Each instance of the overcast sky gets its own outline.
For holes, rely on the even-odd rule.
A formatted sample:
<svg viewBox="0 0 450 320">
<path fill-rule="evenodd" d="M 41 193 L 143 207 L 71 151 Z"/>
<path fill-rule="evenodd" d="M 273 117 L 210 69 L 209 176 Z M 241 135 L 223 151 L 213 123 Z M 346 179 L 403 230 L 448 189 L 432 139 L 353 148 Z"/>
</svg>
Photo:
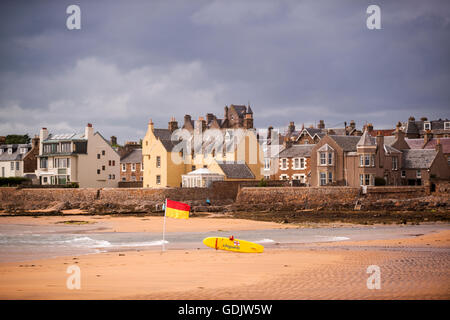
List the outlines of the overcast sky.
<svg viewBox="0 0 450 320">
<path fill-rule="evenodd" d="M 148 119 L 153 118 L 156 127 L 166 128 L 171 115 L 181 122 L 186 112 L 196 118 L 211 112 L 222 118 L 224 105 L 251 103 L 256 127 L 282 127 L 293 121 L 299 126 L 314 123 L 323 118 L 327 126 L 341 126 L 353 118 L 359 128 L 366 122 L 372 122 L 376 128 L 393 128 L 398 120 L 405 121 L 409 116 L 435 118 L 450 118 L 450 1 L 379 1 L 299 1 L 249 0 L 229 1 L 187 0 L 141 1 L 2 1 L 0 5 L 0 135 L 15 133 L 37 134 L 40 127 L 46 127 L 52 132 L 81 132 L 88 121 L 106 137 L 116 135 L 120 141 L 141 139 L 146 133 Z M 66 7 L 75 3 L 81 7 L 81 30 L 68 30 L 66 26 Z M 372 3 L 381 7 L 381 30 L 369 30 L 366 26 L 367 8 Z"/>
</svg>

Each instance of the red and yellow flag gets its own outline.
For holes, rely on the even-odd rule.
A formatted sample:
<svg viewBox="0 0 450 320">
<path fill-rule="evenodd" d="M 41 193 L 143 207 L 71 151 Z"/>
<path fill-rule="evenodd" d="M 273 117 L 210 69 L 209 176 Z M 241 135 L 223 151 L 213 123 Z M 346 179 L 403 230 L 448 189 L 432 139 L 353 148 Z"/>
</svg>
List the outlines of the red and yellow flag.
<svg viewBox="0 0 450 320">
<path fill-rule="evenodd" d="M 187 219 L 189 218 L 190 206 L 187 204 L 180 202 L 174 201 L 167 199 L 166 202 L 166 209 L 165 213 L 167 217 L 170 217 L 180 219 Z"/>
</svg>

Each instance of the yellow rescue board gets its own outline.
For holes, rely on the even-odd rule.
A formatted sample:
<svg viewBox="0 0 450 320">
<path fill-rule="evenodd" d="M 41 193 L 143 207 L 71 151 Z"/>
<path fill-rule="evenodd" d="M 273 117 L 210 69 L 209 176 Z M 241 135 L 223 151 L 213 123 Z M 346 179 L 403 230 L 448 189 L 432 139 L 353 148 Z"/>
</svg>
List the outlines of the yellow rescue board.
<svg viewBox="0 0 450 320">
<path fill-rule="evenodd" d="M 262 245 L 258 244 L 248 241 L 237 239 L 231 239 L 224 237 L 208 237 L 203 240 L 203 243 L 207 246 L 216 249 L 246 253 L 261 253 L 264 251 L 264 247 Z"/>
</svg>

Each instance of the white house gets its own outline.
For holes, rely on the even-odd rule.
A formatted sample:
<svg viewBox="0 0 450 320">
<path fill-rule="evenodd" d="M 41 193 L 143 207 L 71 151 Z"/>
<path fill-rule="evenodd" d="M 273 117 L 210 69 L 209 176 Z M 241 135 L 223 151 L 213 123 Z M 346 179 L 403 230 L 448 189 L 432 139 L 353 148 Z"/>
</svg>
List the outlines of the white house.
<svg viewBox="0 0 450 320">
<path fill-rule="evenodd" d="M 0 145 L 0 177 L 24 177 L 24 158 L 32 148 L 31 144 L 7 144 L 3 145 Z"/>
<path fill-rule="evenodd" d="M 66 134 L 49 134 L 46 128 L 40 129 L 40 149 L 36 174 L 41 184 L 66 184 L 74 182 L 78 183 L 80 187 L 117 187 L 120 177 L 120 156 L 112 147 L 108 141 L 98 132 L 94 132 L 92 124 L 87 124 L 84 134 L 78 134 L 74 133 Z"/>
</svg>

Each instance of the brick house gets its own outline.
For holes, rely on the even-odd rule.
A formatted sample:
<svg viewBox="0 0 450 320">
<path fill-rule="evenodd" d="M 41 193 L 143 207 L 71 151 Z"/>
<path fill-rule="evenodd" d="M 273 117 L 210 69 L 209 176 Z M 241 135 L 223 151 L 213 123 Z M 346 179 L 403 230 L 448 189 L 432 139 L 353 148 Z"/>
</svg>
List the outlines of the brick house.
<svg viewBox="0 0 450 320">
<path fill-rule="evenodd" d="M 406 137 L 410 139 L 423 138 L 427 132 L 431 134 L 434 138 L 450 138 L 450 120 L 448 119 L 428 120 L 427 117 L 423 117 L 419 120 L 415 120 L 415 117 L 410 117 L 407 122 L 403 124 L 403 129 L 406 134 Z"/>
<path fill-rule="evenodd" d="M 450 173 L 440 143 L 435 150 L 411 150 L 405 140 L 405 135 L 398 124 L 394 136 L 385 137 L 381 133 L 374 138 L 366 130 L 361 137 L 347 136 L 338 136 L 326 135 L 313 149 L 311 155 L 311 186 L 332 185 L 363 186 L 367 185 L 374 186 L 376 178 L 383 179 L 387 185 L 393 185 L 422 184 L 433 175 L 440 178 L 446 179 L 450 178 Z"/>
<path fill-rule="evenodd" d="M 142 163 L 143 163 L 142 156 L 142 149 L 141 148 L 137 149 L 134 149 L 123 157 L 121 158 L 120 163 L 120 182 L 128 182 L 143 181 L 143 175 L 144 169 Z"/>
<path fill-rule="evenodd" d="M 297 184 L 309 184 L 310 164 L 311 152 L 314 146 L 313 144 L 293 145 L 291 144 L 286 146 L 273 160 L 273 163 L 277 170 L 270 179 L 277 180 L 289 180 Z"/>
</svg>

